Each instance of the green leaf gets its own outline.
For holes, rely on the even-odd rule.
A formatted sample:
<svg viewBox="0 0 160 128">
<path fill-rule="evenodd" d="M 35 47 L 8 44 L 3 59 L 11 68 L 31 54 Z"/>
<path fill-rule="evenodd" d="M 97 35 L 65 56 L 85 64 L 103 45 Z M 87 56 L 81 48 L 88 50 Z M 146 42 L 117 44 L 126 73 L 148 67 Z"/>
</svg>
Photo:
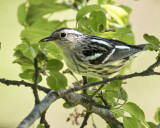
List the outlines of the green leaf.
<svg viewBox="0 0 160 128">
<path fill-rule="evenodd" d="M 42 124 L 38 124 L 37 127 L 38 128 L 44 128 L 46 127 Z"/>
<path fill-rule="evenodd" d="M 151 51 L 155 51 L 153 50 L 158 51 L 159 50 L 158 47 L 154 46 L 156 45 L 147 44 L 145 47 L 149 50 Z"/>
<path fill-rule="evenodd" d="M 63 102 L 63 107 L 67 109 L 69 109 L 75 107 L 75 105 L 71 105 L 65 102 L 64 104 Z"/>
<path fill-rule="evenodd" d="M 57 60 L 61 60 L 63 58 L 62 55 L 62 51 L 59 47 L 58 49 L 58 46 L 55 46 L 57 45 L 52 42 L 50 42 L 44 43 L 46 42 L 40 44 L 41 49 L 45 51 L 47 53 L 48 57 L 53 59 L 54 58 L 59 59 Z"/>
<path fill-rule="evenodd" d="M 42 80 L 42 76 L 40 75 L 38 75 L 38 78 L 37 83 L 40 83 Z M 35 81 L 35 71 L 32 77 L 32 81 Z"/>
<path fill-rule="evenodd" d="M 151 36 L 147 34 L 144 34 L 143 36 L 145 40 L 152 44 L 153 45 L 158 48 L 160 43 L 159 39 L 154 36 Z"/>
<path fill-rule="evenodd" d="M 138 106 L 134 103 L 130 102 L 127 102 L 123 107 L 123 109 L 139 120 L 145 124 L 146 125 L 147 124 L 145 120 L 145 116 L 143 110 Z"/>
<path fill-rule="evenodd" d="M 54 72 L 60 71 L 63 67 L 63 63 L 60 61 L 56 59 L 51 59 L 53 60 L 50 60 L 47 62 L 46 69 L 51 71 Z"/>
<path fill-rule="evenodd" d="M 123 117 L 124 115 L 124 111 L 121 109 L 115 109 L 111 110 L 114 114 L 116 118 Z"/>
<path fill-rule="evenodd" d="M 106 10 L 111 17 L 112 17 L 114 21 L 116 21 L 119 25 L 124 26 L 127 24 L 128 24 L 128 14 L 123 8 L 115 6 L 116 5 L 104 5 L 103 8 L 106 9 Z"/>
<path fill-rule="evenodd" d="M 100 81 L 100 79 L 98 78 L 88 77 L 88 83 L 91 83 Z"/>
<path fill-rule="evenodd" d="M 67 86 L 67 81 L 66 77 L 62 74 L 58 72 L 51 72 L 53 73 L 50 72 L 51 75 L 48 77 L 47 77 L 46 81 L 47 79 L 47 83 L 50 88 L 56 91 L 63 89 Z"/>
<path fill-rule="evenodd" d="M 33 63 L 30 59 L 26 58 L 19 58 L 15 60 L 14 59 L 13 63 L 17 63 L 21 65 L 29 66 L 33 64 Z"/>
<path fill-rule="evenodd" d="M 26 70 L 22 73 L 19 74 L 20 78 L 31 81 L 33 81 L 34 70 L 32 69 L 28 69 Z"/>
<path fill-rule="evenodd" d="M 30 26 L 25 28 L 21 33 L 21 37 L 23 38 L 27 38 L 30 42 L 30 44 L 37 44 L 39 41 L 41 39 L 48 36 L 55 30 L 59 28 L 67 26 L 66 25 L 66 21 L 62 22 L 58 21 L 48 21 L 45 19 L 38 19 Z"/>
<path fill-rule="evenodd" d="M 147 122 L 149 126 L 149 128 L 159 128 L 157 125 L 152 122 Z"/>
<path fill-rule="evenodd" d="M 37 5 L 41 4 L 43 1 L 44 0 L 28 0 L 29 2 L 29 3 Z M 55 1 L 57 0 L 53 0 Z"/>
<path fill-rule="evenodd" d="M 127 12 L 129 13 L 127 14 L 131 14 L 132 10 L 130 7 L 123 5 L 118 6 L 122 8 Z"/>
<path fill-rule="evenodd" d="M 54 12 L 62 11 L 68 9 L 68 6 L 64 3 L 55 3 L 55 0 L 46 0 L 41 3 L 37 5 L 35 4 L 31 4 L 28 8 L 27 22 L 30 24 L 34 23 L 37 19 L 42 18 L 42 16 L 46 15 L 47 14 L 56 13 Z"/>
<path fill-rule="evenodd" d="M 27 12 L 26 3 L 22 3 L 24 4 L 21 4 L 18 8 L 17 12 L 18 20 L 21 25 L 26 26 L 27 24 L 26 20 L 27 14 Z"/>
<path fill-rule="evenodd" d="M 76 16 L 77 23 L 83 16 L 84 16 L 89 13 L 96 10 L 101 10 L 102 8 L 98 5 L 87 5 L 89 6 L 85 6 L 79 10 Z"/>
<path fill-rule="evenodd" d="M 104 12 L 105 11 L 99 10 L 97 11 L 92 11 L 90 14 L 91 25 L 92 29 L 96 32 L 101 32 L 105 30 L 106 26 L 106 16 Z"/>
<path fill-rule="evenodd" d="M 123 122 L 124 128 L 139 128 L 138 123 L 137 125 L 137 120 L 135 118 L 131 117 L 125 117 L 124 115 L 123 120 Z"/>
<path fill-rule="evenodd" d="M 157 108 L 154 118 L 157 123 L 160 123 L 160 107 L 158 108 Z"/>
</svg>

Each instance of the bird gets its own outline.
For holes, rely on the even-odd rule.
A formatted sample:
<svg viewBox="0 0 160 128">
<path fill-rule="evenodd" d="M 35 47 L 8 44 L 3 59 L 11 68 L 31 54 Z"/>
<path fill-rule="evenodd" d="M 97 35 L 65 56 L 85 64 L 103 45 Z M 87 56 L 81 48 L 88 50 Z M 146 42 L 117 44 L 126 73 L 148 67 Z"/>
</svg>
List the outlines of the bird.
<svg viewBox="0 0 160 128">
<path fill-rule="evenodd" d="M 126 66 L 127 62 L 133 58 L 138 53 L 145 50 L 146 48 L 145 49 L 146 44 L 136 45 L 131 45 L 121 41 L 113 39 L 104 38 L 96 36 L 88 35 L 82 33 L 76 30 L 69 28 L 60 28 L 51 33 L 51 35 L 40 40 L 39 42 L 46 42 L 51 41 L 55 42 L 58 47 L 63 51 L 63 57 L 66 64 L 71 71 L 77 74 L 84 76 L 98 78 L 109 78 L 109 77 L 114 75 L 120 71 L 120 70 Z"/>
</svg>

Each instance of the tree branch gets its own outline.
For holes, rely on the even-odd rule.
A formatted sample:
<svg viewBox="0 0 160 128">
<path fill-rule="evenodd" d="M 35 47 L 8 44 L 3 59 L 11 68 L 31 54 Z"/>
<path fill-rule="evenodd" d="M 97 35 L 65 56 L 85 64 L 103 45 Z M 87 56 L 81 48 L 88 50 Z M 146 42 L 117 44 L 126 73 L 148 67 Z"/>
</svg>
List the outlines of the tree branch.
<svg viewBox="0 0 160 128">
<path fill-rule="evenodd" d="M 27 128 L 33 124 L 41 115 L 44 111 L 46 111 L 51 104 L 59 98 L 59 97 L 56 92 L 52 90 L 52 92 L 51 90 L 48 94 L 39 104 L 35 105 L 34 109 L 33 109 L 29 115 L 21 122 L 17 128 Z"/>
<path fill-rule="evenodd" d="M 37 58 L 34 58 L 34 66 L 35 70 L 34 79 L 34 86 L 32 87 L 34 96 L 35 98 L 35 105 L 39 103 L 40 101 L 38 94 L 37 88 L 39 87 L 37 86 L 39 74 L 38 62 Z"/>
<path fill-rule="evenodd" d="M 86 112 L 85 117 L 84 115 L 84 119 L 80 127 L 80 128 L 84 128 L 87 124 L 87 122 L 91 114 L 91 112 Z"/>
<path fill-rule="evenodd" d="M 65 97 L 68 101 L 73 103 L 77 105 L 78 104 L 82 105 L 84 107 L 90 112 L 92 113 L 92 112 L 98 115 L 104 119 L 111 127 L 112 128 L 123 128 L 123 124 L 117 120 L 116 119 L 113 114 L 112 112 L 107 109 L 103 108 L 99 108 L 99 106 L 91 100 L 86 97 L 79 94 L 74 93 L 70 93 L 65 96 Z M 50 91 L 46 97 L 38 104 L 37 104 L 28 116 L 19 124 L 18 128 L 27 128 L 31 125 L 32 125 L 34 121 L 38 119 L 45 110 L 55 101 L 59 98 L 59 97 L 56 92 L 52 91 Z"/>
</svg>

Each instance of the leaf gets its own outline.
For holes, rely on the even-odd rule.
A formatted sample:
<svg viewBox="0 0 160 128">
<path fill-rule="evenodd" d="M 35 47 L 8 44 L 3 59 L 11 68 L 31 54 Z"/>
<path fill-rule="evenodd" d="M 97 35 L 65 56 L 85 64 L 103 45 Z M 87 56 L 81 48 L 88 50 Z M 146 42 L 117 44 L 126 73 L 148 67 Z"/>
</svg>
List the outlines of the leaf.
<svg viewBox="0 0 160 128">
<path fill-rule="evenodd" d="M 34 23 L 37 19 L 42 18 L 42 16 L 46 15 L 47 14 L 56 13 L 54 12 L 62 11 L 68 9 L 68 6 L 64 3 L 55 3 L 55 0 L 46 0 L 41 3 L 37 5 L 35 4 L 31 4 L 28 8 L 27 22 L 30 24 Z"/>
<path fill-rule="evenodd" d="M 53 59 L 54 58 L 59 59 L 57 60 L 61 60 L 63 58 L 62 55 L 62 50 L 56 46 L 57 45 L 52 42 L 50 42 L 44 43 L 46 42 L 40 44 L 41 49 L 47 53 L 48 57 Z"/>
<path fill-rule="evenodd" d="M 67 86 L 67 81 L 66 77 L 62 74 L 58 72 L 51 72 L 53 73 L 50 72 L 51 75 L 47 77 L 47 80 L 46 78 L 48 86 L 52 89 L 56 91 L 63 89 Z"/>
<path fill-rule="evenodd" d="M 27 12 L 26 3 L 22 3 L 24 4 L 21 4 L 18 8 L 17 12 L 18 20 L 21 25 L 26 26 L 27 24 L 26 20 L 27 14 Z"/>
<path fill-rule="evenodd" d="M 131 14 L 132 10 L 130 7 L 123 5 L 118 6 L 122 8 L 127 12 L 129 13 L 127 14 Z"/>
<path fill-rule="evenodd" d="M 75 105 L 71 105 L 65 102 L 64 104 L 63 102 L 63 107 L 67 109 L 69 109 L 75 107 Z"/>
<path fill-rule="evenodd" d="M 88 77 L 88 83 L 91 83 L 100 81 L 100 79 L 98 78 Z"/>
<path fill-rule="evenodd" d="M 116 21 L 119 25 L 124 26 L 127 24 L 128 24 L 128 14 L 123 8 L 115 6 L 116 5 L 104 5 L 103 8 L 106 9 L 106 10 L 110 16 L 115 20 L 113 21 Z"/>
<path fill-rule="evenodd" d="M 26 70 L 22 73 L 19 74 L 20 78 L 31 81 L 33 81 L 34 70 L 32 69 L 28 69 Z"/>
<path fill-rule="evenodd" d="M 102 8 L 98 5 L 87 5 L 89 6 L 85 6 L 79 10 L 76 16 L 77 23 L 83 16 L 84 16 L 89 13 L 96 10 L 102 10 Z"/>
<path fill-rule="evenodd" d="M 124 115 L 123 120 L 123 122 L 124 128 L 139 128 L 137 122 L 137 120 L 135 118 L 131 117 L 125 117 Z"/>
<path fill-rule="evenodd" d="M 130 102 L 127 102 L 123 107 L 123 109 L 139 120 L 145 124 L 146 125 L 147 124 L 145 120 L 145 116 L 143 110 L 138 106 L 134 103 Z"/>
<path fill-rule="evenodd" d="M 62 69 L 63 67 L 63 63 L 60 61 L 56 59 L 51 59 L 53 60 L 50 60 L 47 62 L 46 69 L 52 71 L 52 72 L 56 72 Z"/>
<path fill-rule="evenodd" d="M 42 0 L 27 0 L 32 4 L 39 5 L 40 4 L 44 1 Z M 57 0 L 53 0 L 55 1 Z"/>
<path fill-rule="evenodd" d="M 113 112 L 116 118 L 123 117 L 124 115 L 124 111 L 121 109 L 112 109 L 111 111 Z"/>
<path fill-rule="evenodd" d="M 157 123 L 160 123 L 160 107 L 158 108 L 157 108 L 154 118 Z"/>
<path fill-rule="evenodd" d="M 48 21 L 45 19 L 38 19 L 30 26 L 25 28 L 21 33 L 21 37 L 23 38 L 27 38 L 30 42 L 30 44 L 37 44 L 39 41 L 41 39 L 48 36 L 55 30 L 59 28 L 67 26 L 66 25 L 65 23 L 67 22 L 53 21 Z"/>
<path fill-rule="evenodd" d="M 96 32 L 101 32 L 105 30 L 106 26 L 106 16 L 104 12 L 105 11 L 99 10 L 97 11 L 92 11 L 90 14 L 91 25 L 92 29 Z"/>
<path fill-rule="evenodd" d="M 17 63 L 21 65 L 24 65 L 29 66 L 33 64 L 33 63 L 30 59 L 26 58 L 19 58 L 15 60 L 14 59 L 13 63 Z"/>
<path fill-rule="evenodd" d="M 37 127 L 38 128 L 44 128 L 46 127 L 42 124 L 38 124 Z"/>
<path fill-rule="evenodd" d="M 160 43 L 159 39 L 154 36 L 151 35 L 151 36 L 147 34 L 144 34 L 143 36 L 146 41 L 147 41 L 158 48 Z"/>
<path fill-rule="evenodd" d="M 159 128 L 157 125 L 152 122 L 147 122 L 149 126 L 149 128 Z"/>
</svg>

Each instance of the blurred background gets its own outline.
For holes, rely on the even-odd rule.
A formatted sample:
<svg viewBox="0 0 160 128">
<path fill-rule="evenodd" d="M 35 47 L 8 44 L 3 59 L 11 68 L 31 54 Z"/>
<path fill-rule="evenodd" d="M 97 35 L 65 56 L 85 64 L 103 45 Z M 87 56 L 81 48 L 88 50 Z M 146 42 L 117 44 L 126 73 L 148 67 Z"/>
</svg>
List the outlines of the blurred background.
<svg viewBox="0 0 160 128">
<path fill-rule="evenodd" d="M 14 80 L 20 80 L 18 75 L 21 71 L 19 66 L 16 64 L 11 64 L 15 58 L 13 56 L 13 50 L 20 41 L 20 32 L 24 27 L 20 26 L 17 20 L 17 8 L 24 0 L 18 1 L 20 0 L 0 0 L 0 9 L 1 7 L 0 16 L 0 41 L 2 44 L 2 48 L 0 51 L 0 78 L 4 78 Z M 34 105 L 34 100 L 32 90 L 23 86 L 18 87 L 16 86 L 7 86 L 0 83 L 0 128 L 12 128 L 16 127 L 19 123 L 32 109 Z M 147 43 L 143 38 L 143 34 L 146 33 L 157 36 L 160 40 L 160 0 L 137 0 L 139 1 L 131 0 L 117 0 L 117 5 L 122 4 L 127 5 L 132 8 L 132 13 L 130 19 L 137 44 Z M 124 81 L 128 83 L 123 85 L 127 92 L 129 97 L 129 101 L 135 102 L 138 105 L 144 110 L 146 117 L 146 121 L 153 121 L 154 114 L 157 108 L 160 107 L 160 76 L 150 76 L 148 77 L 139 77 L 131 79 Z M 61 127 L 70 128 L 78 128 L 79 126 L 72 125 L 71 122 L 65 122 L 70 113 L 74 111 L 71 109 L 65 110 L 62 105 L 64 102 L 63 100 L 59 100 L 53 103 L 47 112 L 47 119 L 50 125 L 54 128 L 63 128 Z M 150 65 L 155 62 L 155 56 L 158 54 L 151 52 L 145 52 L 141 54 L 134 60 L 130 70 L 126 71 L 126 73 L 131 73 L 141 71 L 145 69 Z M 102 119 L 94 115 L 95 124 L 96 124 L 98 128 L 105 128 L 106 124 Z M 60 15 L 66 15 L 75 18 L 75 14 L 64 12 Z M 92 128 L 91 119 L 90 119 L 88 124 L 85 128 Z M 46 94 L 40 93 L 42 99 Z M 37 121 L 32 127 L 36 127 Z M 157 71 L 160 71 L 160 68 L 157 68 Z M 95 0 L 90 1 L 94 3 Z M 78 121 L 81 123 L 82 120 Z M 82 109 L 82 107 L 79 108 Z"/>
</svg>

